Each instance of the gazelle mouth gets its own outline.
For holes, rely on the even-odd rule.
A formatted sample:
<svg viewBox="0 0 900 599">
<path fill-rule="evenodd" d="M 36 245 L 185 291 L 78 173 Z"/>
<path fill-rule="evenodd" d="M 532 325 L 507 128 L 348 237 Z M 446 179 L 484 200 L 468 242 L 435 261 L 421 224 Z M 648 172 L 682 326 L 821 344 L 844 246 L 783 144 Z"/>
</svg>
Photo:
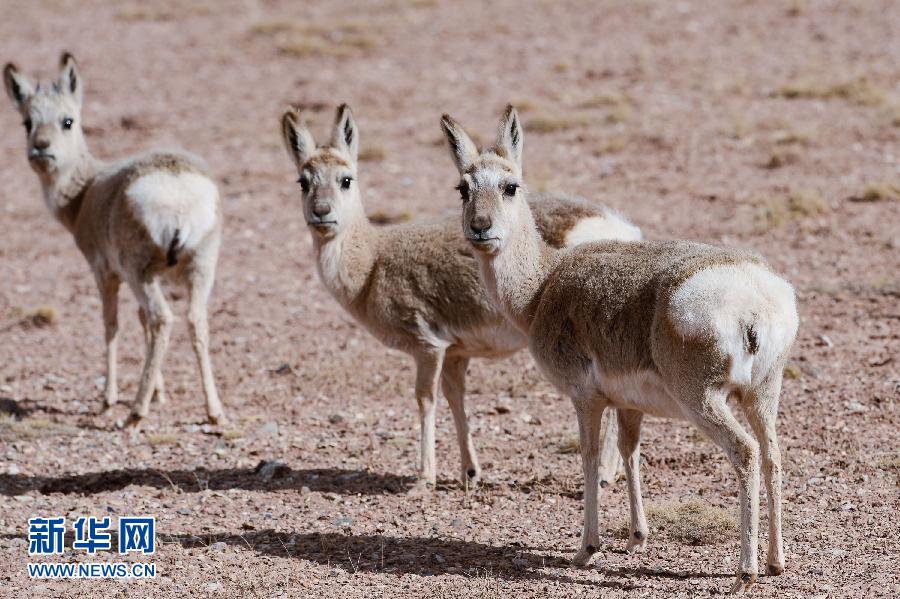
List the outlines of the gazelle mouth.
<svg viewBox="0 0 900 599">
<path fill-rule="evenodd" d="M 51 161 L 55 158 L 53 154 L 45 153 L 36 153 L 32 152 L 34 153 L 29 153 L 28 157 L 29 161 L 38 161 L 47 162 Z"/>
<path fill-rule="evenodd" d="M 307 221 L 307 225 L 314 227 L 320 227 L 325 228 L 337 225 L 337 221 Z"/>
<path fill-rule="evenodd" d="M 467 236 L 467 239 L 474 248 L 479 251 L 495 251 L 499 249 L 500 239 L 496 237 L 484 238 Z"/>
</svg>

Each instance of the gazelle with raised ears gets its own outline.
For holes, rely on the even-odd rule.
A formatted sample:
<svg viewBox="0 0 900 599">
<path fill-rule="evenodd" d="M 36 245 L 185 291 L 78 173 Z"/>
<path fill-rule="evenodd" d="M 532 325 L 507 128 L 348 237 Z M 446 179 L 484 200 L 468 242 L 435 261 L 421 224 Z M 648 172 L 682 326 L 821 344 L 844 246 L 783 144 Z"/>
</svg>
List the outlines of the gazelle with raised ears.
<svg viewBox="0 0 900 599">
<path fill-rule="evenodd" d="M 12 64 L 7 64 L 3 71 L 6 90 L 22 116 L 27 137 L 28 161 L 41 182 L 45 203 L 55 218 L 74 236 L 75 242 L 91 267 L 100 292 L 107 354 L 105 408 L 117 403 L 116 344 L 118 325 L 118 290 L 123 281 L 132 289 L 139 306 L 139 317 L 145 333 L 147 355 L 129 424 L 136 425 L 148 414 L 151 398 L 164 402 L 164 384 L 161 370 L 174 318 L 159 283 L 165 278 L 187 286 L 190 296 L 188 319 L 192 343 L 199 364 L 208 418 L 212 423 L 223 423 L 225 416 L 215 385 L 208 349 L 207 303 L 212 287 L 221 239 L 222 221 L 218 190 L 202 160 L 184 152 L 153 152 L 141 154 L 107 165 L 91 155 L 84 138 L 81 119 L 83 83 L 72 55 L 63 53 L 58 81 L 46 86 L 35 85 Z"/>
<path fill-rule="evenodd" d="M 586 566 L 599 547 L 597 492 L 599 423 L 606 407 L 618 409 L 619 447 L 624 461 L 631 511 L 629 552 L 644 549 L 648 532 L 641 500 L 639 476 L 640 425 L 644 414 L 689 420 L 720 446 L 736 469 L 739 487 L 741 558 L 733 591 L 747 589 L 757 577 L 759 458 L 768 492 L 769 524 L 768 574 L 779 574 L 785 569 L 781 530 L 781 461 L 775 429 L 783 368 L 799 325 L 792 285 L 775 275 L 757 255 L 688 242 L 595 242 L 561 250 L 548 245 L 539 234 L 522 175 L 523 132 L 516 111 L 510 106 L 501 120 L 497 144 L 479 153 L 459 124 L 445 114 L 441 122 L 461 178 L 463 232 L 476 252 L 483 283 L 496 306 L 528 336 L 529 349 L 545 376 L 573 400 L 578 420 L 585 481 L 583 537 L 574 563 Z M 731 397 L 742 408 L 753 430 L 751 435 L 738 422 L 726 402 Z"/>
<path fill-rule="evenodd" d="M 374 227 L 365 215 L 357 174 L 359 135 L 351 110 L 345 105 L 338 107 L 329 144 L 318 146 L 297 112 L 290 110 L 282 116 L 283 139 L 299 174 L 303 215 L 310 229 L 318 273 L 323 284 L 339 303 L 385 345 L 409 354 L 416 363 L 415 393 L 420 417 L 420 455 L 418 491 L 435 484 L 435 402 L 440 385 L 451 408 L 461 455 L 463 482 L 476 482 L 481 473 L 464 409 L 465 378 L 468 361 L 474 357 L 504 357 L 524 347 L 527 339 L 492 306 L 480 285 L 474 254 L 459 231 L 458 216 L 453 214 L 423 222 Z M 533 201 L 536 218 L 547 241 L 557 246 L 601 238 L 637 239 L 641 231 L 614 213 L 576 198 L 548 196 Z M 619 459 L 615 447 L 615 420 L 608 419 L 603 468 L 605 480 L 614 476 Z"/>
</svg>

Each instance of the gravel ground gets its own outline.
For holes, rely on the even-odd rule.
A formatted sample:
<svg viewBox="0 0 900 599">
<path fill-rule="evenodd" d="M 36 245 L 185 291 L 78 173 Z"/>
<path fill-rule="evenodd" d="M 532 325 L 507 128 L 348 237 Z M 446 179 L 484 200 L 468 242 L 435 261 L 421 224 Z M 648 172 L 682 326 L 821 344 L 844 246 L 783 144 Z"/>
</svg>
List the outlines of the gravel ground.
<svg viewBox="0 0 900 599">
<path fill-rule="evenodd" d="M 729 586 L 739 552 L 736 527 L 729 527 L 738 487 L 722 452 L 686 425 L 650 418 L 643 431 L 645 502 L 658 514 L 645 555 L 628 556 L 617 532 L 628 514 L 623 483 L 601 493 L 604 545 L 594 567 L 570 567 L 581 526 L 581 464 L 569 446 L 576 430 L 573 409 L 539 376 L 526 353 L 499 362 L 472 362 L 468 406 L 487 484 L 468 491 L 453 480 L 459 461 L 449 411 L 441 405 L 438 421 L 439 488 L 429 497 L 406 497 L 418 452 L 411 360 L 381 347 L 332 301 L 316 279 L 292 168 L 279 140 L 278 117 L 289 102 L 301 105 L 322 136 L 339 101 L 354 106 L 364 155 L 359 178 L 368 212 L 393 220 L 457 209 L 456 176 L 438 128 L 438 115 L 448 111 L 473 131 L 489 133 L 506 102 L 517 102 L 525 124 L 525 170 L 532 189 L 563 189 L 605 202 L 631 217 L 650 238 L 690 238 L 760 251 L 797 287 L 802 323 L 782 397 L 780 431 L 785 471 L 786 574 L 761 578 L 753 593 L 761 597 L 896 597 L 900 592 L 900 496 L 900 278 L 900 3 L 891 0 L 498 2 L 378 1 L 370 3 L 209 0 L 192 4 L 49 0 L 0 2 L 0 59 L 52 78 L 62 48 L 76 54 L 85 85 L 87 138 L 95 153 L 108 159 L 151 146 L 183 145 L 208 159 L 223 190 L 226 238 L 211 307 L 212 349 L 221 395 L 233 422 L 225 431 L 204 426 L 202 395 L 182 316 L 165 366 L 170 403 L 154 407 L 143 433 L 134 437 L 115 428 L 128 407 L 100 415 L 103 347 L 99 302 L 89 270 L 69 237 L 47 214 L 27 163 L 19 116 L 7 102 L 0 110 L 0 363 L 0 527 L 0 596 L 118 597 L 134 591 L 152 597 L 690 596 L 721 595 Z M 27 576 L 27 518 L 36 515 L 157 515 L 157 579 L 150 581 L 31 581 Z M 144 351 L 134 301 L 123 292 L 120 395 L 133 397 Z M 726 525 L 706 529 L 675 507 L 687 501 Z M 91 560 L 70 549 L 64 561 Z"/>
</svg>

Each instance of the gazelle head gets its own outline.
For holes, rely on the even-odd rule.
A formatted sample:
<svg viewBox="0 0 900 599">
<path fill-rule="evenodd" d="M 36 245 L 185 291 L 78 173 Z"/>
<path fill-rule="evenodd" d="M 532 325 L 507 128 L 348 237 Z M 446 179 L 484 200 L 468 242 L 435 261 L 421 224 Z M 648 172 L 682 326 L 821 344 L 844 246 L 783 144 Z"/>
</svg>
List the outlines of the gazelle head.
<svg viewBox="0 0 900 599">
<path fill-rule="evenodd" d="M 458 169 L 461 177 L 458 187 L 463 203 L 463 228 L 465 236 L 475 249 L 486 254 L 497 254 L 516 231 L 524 217 L 523 210 L 528 211 L 522 174 L 522 158 L 523 140 L 521 124 L 514 107 L 508 106 L 501 120 L 496 144 L 480 152 L 461 126 L 448 115 L 442 116 L 441 125 L 448 140 L 452 158 Z"/>
<path fill-rule="evenodd" d="M 61 70 L 57 81 L 43 86 L 39 83 L 35 85 L 10 62 L 4 68 L 4 81 L 7 92 L 23 118 L 23 123 L 27 136 L 27 154 L 30 165 L 40 176 L 50 179 L 71 169 L 82 156 L 86 149 L 81 123 L 82 91 L 82 80 L 77 71 L 75 58 L 65 51 L 61 58 Z"/>
<path fill-rule="evenodd" d="M 303 202 L 304 217 L 311 230 L 320 238 L 329 239 L 338 236 L 355 219 L 364 214 L 356 178 L 359 142 L 358 131 L 349 106 L 343 104 L 337 108 L 330 144 L 317 147 L 312 135 L 295 110 L 289 110 L 282 116 L 282 132 L 285 145 L 298 170 Z"/>
</svg>

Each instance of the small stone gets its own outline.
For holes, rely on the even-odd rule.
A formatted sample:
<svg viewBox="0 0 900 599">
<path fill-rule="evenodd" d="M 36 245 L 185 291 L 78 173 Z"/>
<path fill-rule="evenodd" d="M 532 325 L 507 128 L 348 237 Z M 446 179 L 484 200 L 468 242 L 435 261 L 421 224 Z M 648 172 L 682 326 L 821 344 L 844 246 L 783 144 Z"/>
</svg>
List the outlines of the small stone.
<svg viewBox="0 0 900 599">
<path fill-rule="evenodd" d="M 437 563 L 442 564 L 446 563 L 446 559 L 440 554 L 439 553 L 435 553 L 434 555 L 434 559 Z"/>
<path fill-rule="evenodd" d="M 208 548 L 210 551 L 214 551 L 219 552 L 227 550 L 227 543 L 223 542 L 224 541 L 221 541 L 210 544 Z"/>
<path fill-rule="evenodd" d="M 278 375 L 284 375 L 292 373 L 292 367 L 286 363 L 281 363 L 273 372 Z"/>
<path fill-rule="evenodd" d="M 833 341 L 825 334 L 818 335 L 819 344 L 825 346 L 829 348 L 833 347 L 834 345 Z"/>
<path fill-rule="evenodd" d="M 214 593 L 220 591 L 221 589 L 221 584 L 217 582 L 211 582 L 206 584 L 206 591 L 210 593 Z"/>
<path fill-rule="evenodd" d="M 851 401 L 847 403 L 847 408 L 848 412 L 853 413 L 862 413 L 868 411 L 868 408 L 864 405 L 857 401 Z"/>
<path fill-rule="evenodd" d="M 261 460 L 255 468 L 255 474 L 267 480 L 284 478 L 290 474 L 291 470 L 289 467 L 282 462 L 275 460 Z"/>
<path fill-rule="evenodd" d="M 459 527 L 463 526 L 463 521 L 459 519 L 453 519 L 449 524 L 453 527 Z"/>
<path fill-rule="evenodd" d="M 328 417 L 329 422 L 332 424 L 337 424 L 341 423 L 344 419 L 342 418 L 344 417 L 339 414 L 333 414 Z"/>
<path fill-rule="evenodd" d="M 271 421 L 264 424 L 256 431 L 259 436 L 277 436 L 279 428 L 277 422 Z"/>
<path fill-rule="evenodd" d="M 11 463 L 7 465 L 6 470 L 7 474 L 12 475 L 17 475 L 20 473 L 20 469 L 17 464 L 13 463 Z"/>
<path fill-rule="evenodd" d="M 188 515 L 192 514 L 192 510 L 189 508 L 179 508 L 176 512 L 182 515 Z"/>
<path fill-rule="evenodd" d="M 25 503 L 30 502 L 34 500 L 34 497 L 27 495 L 16 495 L 15 497 L 14 495 L 14 500 Z"/>
<path fill-rule="evenodd" d="M 336 519 L 333 523 L 336 527 L 343 528 L 349 528 L 353 523 L 353 519 L 349 517 L 343 517 Z"/>
</svg>

